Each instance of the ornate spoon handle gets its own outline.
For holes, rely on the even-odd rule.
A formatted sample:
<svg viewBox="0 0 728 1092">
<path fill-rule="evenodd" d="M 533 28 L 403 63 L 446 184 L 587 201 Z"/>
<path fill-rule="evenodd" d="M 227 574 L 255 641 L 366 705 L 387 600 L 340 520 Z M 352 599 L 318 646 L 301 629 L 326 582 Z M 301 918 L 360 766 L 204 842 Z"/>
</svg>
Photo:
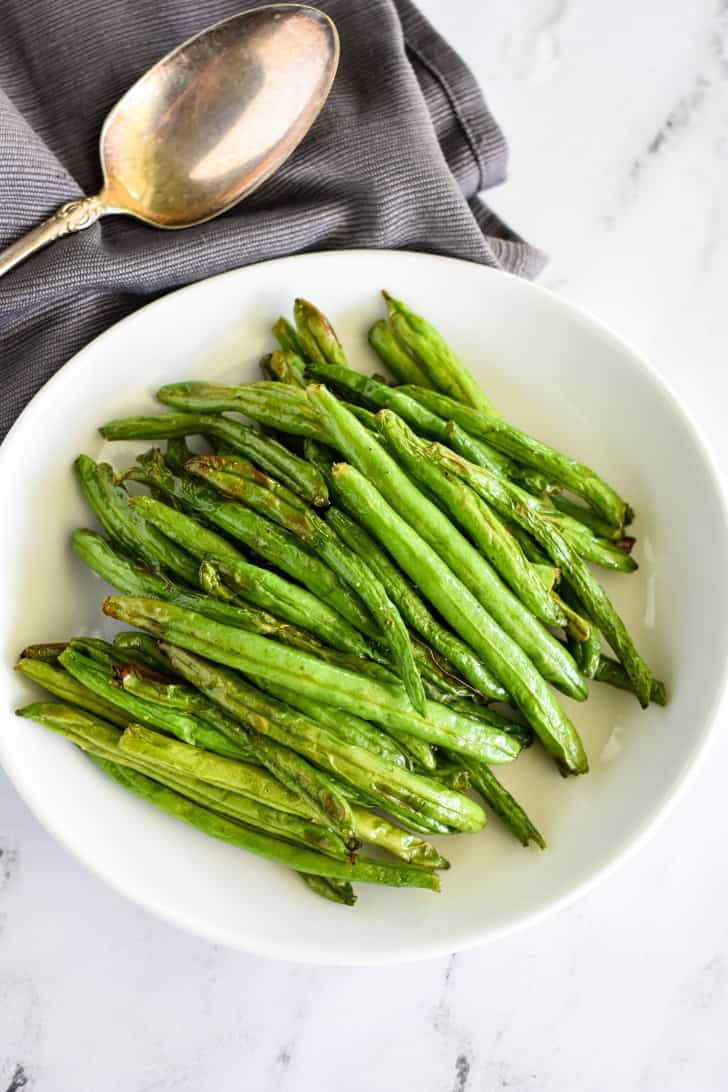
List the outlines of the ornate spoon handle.
<svg viewBox="0 0 728 1092">
<path fill-rule="evenodd" d="M 0 253 L 0 277 L 31 255 L 57 239 L 69 234 L 77 232 L 93 224 L 108 210 L 99 196 L 93 196 L 67 202 L 42 223 L 34 228 L 19 240 Z"/>
</svg>

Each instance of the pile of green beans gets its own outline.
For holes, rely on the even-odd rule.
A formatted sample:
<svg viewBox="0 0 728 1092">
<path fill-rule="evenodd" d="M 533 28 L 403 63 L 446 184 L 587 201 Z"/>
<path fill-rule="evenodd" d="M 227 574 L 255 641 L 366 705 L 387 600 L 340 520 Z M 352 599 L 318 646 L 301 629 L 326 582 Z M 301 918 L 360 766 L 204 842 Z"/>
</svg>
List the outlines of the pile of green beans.
<svg viewBox="0 0 728 1092">
<path fill-rule="evenodd" d="M 262 357 L 262 382 L 233 386 L 195 379 L 166 385 L 157 392 L 166 412 L 111 421 L 99 430 L 106 440 L 167 441 L 120 471 L 81 454 L 74 463 L 78 484 L 100 529 L 76 529 L 71 542 L 78 559 L 118 593 L 103 599 L 103 614 L 128 626 L 110 642 L 82 636 L 24 649 L 16 671 L 52 697 L 23 707 L 17 713 L 67 738 L 118 784 L 182 822 L 299 874 L 309 891 L 343 906 L 355 904 L 354 882 L 439 890 L 438 872 L 450 866 L 434 836 L 478 833 L 491 813 L 524 846 L 546 847 L 544 836 L 494 772 L 538 740 L 564 775 L 588 771 L 587 750 L 556 692 L 584 703 L 593 680 L 633 693 L 642 705 L 666 703 L 665 685 L 653 676 L 592 566 L 633 573 L 632 509 L 597 472 L 507 422 L 439 332 L 408 306 L 385 293 L 386 315 L 370 328 L 368 343 L 394 382 L 354 371 L 329 320 L 303 298 L 272 326 L 279 347 Z M 188 436 L 202 437 L 209 449 L 201 454 L 186 447 Z"/>
</svg>

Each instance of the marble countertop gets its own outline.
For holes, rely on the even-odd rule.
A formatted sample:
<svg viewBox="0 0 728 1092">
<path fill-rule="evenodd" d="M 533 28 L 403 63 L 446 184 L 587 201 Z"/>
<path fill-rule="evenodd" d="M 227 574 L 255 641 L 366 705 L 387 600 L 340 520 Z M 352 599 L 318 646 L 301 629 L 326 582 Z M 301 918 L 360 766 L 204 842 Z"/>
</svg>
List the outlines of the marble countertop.
<svg viewBox="0 0 728 1092">
<path fill-rule="evenodd" d="M 711 1092 L 725 1088 L 728 1053 L 728 879 L 723 865 L 728 828 L 725 795 L 728 735 L 717 733 L 706 761 L 678 806 L 643 848 L 585 899 L 528 931 L 462 956 L 388 969 L 331 969 L 272 963 L 216 948 L 154 920 L 103 886 L 51 841 L 0 773 L 0 1091 L 205 1092 L 415 1088 L 420 1092 L 612 1092 Z M 649 355 L 697 421 L 724 470 L 728 470 L 725 355 L 728 344 L 728 8 L 724 2 L 526 0 L 522 3 L 421 0 L 422 8 L 473 66 L 511 143 L 510 181 L 491 197 L 496 210 L 553 257 L 541 282 L 588 308 Z"/>
</svg>

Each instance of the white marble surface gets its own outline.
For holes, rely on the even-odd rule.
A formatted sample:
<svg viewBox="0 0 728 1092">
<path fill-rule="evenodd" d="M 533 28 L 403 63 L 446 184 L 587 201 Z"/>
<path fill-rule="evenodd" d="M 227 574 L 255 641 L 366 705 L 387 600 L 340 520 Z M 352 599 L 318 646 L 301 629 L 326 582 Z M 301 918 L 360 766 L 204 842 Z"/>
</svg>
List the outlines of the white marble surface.
<svg viewBox="0 0 728 1092">
<path fill-rule="evenodd" d="M 532 930 L 476 952 L 417 965 L 375 970 L 320 969 L 272 963 L 218 949 L 158 923 L 102 886 L 52 842 L 0 776 L 0 1091 L 183 1092 L 416 1088 L 420 1092 L 613 1092 L 713 1092 L 726 1087 L 728 983 L 725 774 L 728 738 L 719 732 L 690 790 L 647 846 L 587 898 Z M 725 427 L 728 255 L 728 7 L 714 0 L 522 1 L 422 0 L 422 7 L 471 63 L 512 143 L 511 180 L 493 199 L 497 210 L 553 256 L 542 282 L 586 306 L 649 354 L 696 418 L 724 470 L 728 470 L 728 432 Z"/>
</svg>

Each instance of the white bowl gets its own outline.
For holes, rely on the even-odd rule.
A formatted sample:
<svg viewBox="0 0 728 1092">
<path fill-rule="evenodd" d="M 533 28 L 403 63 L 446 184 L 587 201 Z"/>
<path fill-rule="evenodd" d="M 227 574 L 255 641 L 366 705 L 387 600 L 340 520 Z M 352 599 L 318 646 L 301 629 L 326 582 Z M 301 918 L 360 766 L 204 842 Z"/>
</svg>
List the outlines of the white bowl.
<svg viewBox="0 0 728 1092">
<path fill-rule="evenodd" d="M 0 671 L 0 760 L 28 805 L 57 838 L 108 883 L 151 911 L 213 941 L 260 954 L 309 962 L 373 964 L 428 957 L 473 946 L 522 926 L 580 894 L 636 844 L 672 801 L 705 744 L 725 684 L 728 643 L 728 538 L 722 489 L 699 437 L 681 408 L 646 362 L 591 318 L 533 284 L 466 262 L 413 253 L 354 251 L 292 257 L 236 271 L 175 292 L 121 322 L 78 354 L 40 392 L 18 421 L 0 451 L 0 504 L 4 525 L 0 554 L 0 600 L 3 604 L 3 653 Z M 442 895 L 359 886 L 359 902 L 352 911 L 311 896 L 294 874 L 206 837 L 147 806 L 104 778 L 72 745 L 11 714 L 16 705 L 39 695 L 11 672 L 15 657 L 26 643 L 112 631 L 98 609 L 106 589 L 73 557 L 68 540 L 74 526 L 94 524 L 79 496 L 70 467 L 78 451 L 125 465 L 142 445 L 105 445 L 95 428 L 112 417 L 155 410 L 152 393 L 162 383 L 194 376 L 241 382 L 257 378 L 259 356 L 271 347 L 270 324 L 302 294 L 318 303 L 334 320 L 355 366 L 376 370 L 364 336 L 370 323 L 383 312 L 377 292 L 384 286 L 434 322 L 476 373 L 493 400 L 514 422 L 597 468 L 636 508 L 638 574 L 604 577 L 609 590 L 648 661 L 669 686 L 670 705 L 642 712 L 634 698 L 597 683 L 587 704 L 566 703 L 582 734 L 592 763 L 589 775 L 564 781 L 537 745 L 501 774 L 547 838 L 548 850 L 524 849 L 493 819 L 482 834 L 440 840 L 453 866 L 443 877 Z"/>
</svg>

